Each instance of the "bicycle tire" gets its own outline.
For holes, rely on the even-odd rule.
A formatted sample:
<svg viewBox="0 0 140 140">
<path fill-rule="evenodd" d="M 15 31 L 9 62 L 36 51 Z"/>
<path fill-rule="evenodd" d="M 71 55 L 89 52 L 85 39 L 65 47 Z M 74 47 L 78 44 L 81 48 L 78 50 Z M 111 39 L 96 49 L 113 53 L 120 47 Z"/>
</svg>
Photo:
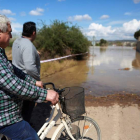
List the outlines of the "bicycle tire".
<svg viewBox="0 0 140 140">
<path fill-rule="evenodd" d="M 81 116 L 72 121 L 71 128 L 72 128 L 71 130 L 73 137 L 77 140 L 101 140 L 101 132 L 99 127 L 97 123 L 92 119 L 86 116 Z M 56 135 L 55 140 L 71 140 L 71 139 L 68 135 L 66 131 L 65 126 L 63 126 Z M 85 133 L 84 135 L 85 131 L 87 131 L 86 135 Z M 90 131 L 88 134 L 89 129 Z M 91 126 L 92 124 L 92 128 Z"/>
<path fill-rule="evenodd" d="M 5 136 L 2 134 L 0 134 L 0 140 L 4 139 L 5 140 L 11 140 L 6 136 Z"/>
</svg>

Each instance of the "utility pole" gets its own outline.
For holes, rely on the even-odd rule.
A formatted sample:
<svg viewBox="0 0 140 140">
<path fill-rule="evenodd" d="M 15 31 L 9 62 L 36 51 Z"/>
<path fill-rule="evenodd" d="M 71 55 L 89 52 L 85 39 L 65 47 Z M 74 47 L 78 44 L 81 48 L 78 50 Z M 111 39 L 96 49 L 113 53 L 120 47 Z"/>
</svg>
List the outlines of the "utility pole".
<svg viewBox="0 0 140 140">
<path fill-rule="evenodd" d="M 95 36 L 93 36 L 92 41 L 92 45 L 95 46 L 95 40 L 96 40 Z"/>
</svg>

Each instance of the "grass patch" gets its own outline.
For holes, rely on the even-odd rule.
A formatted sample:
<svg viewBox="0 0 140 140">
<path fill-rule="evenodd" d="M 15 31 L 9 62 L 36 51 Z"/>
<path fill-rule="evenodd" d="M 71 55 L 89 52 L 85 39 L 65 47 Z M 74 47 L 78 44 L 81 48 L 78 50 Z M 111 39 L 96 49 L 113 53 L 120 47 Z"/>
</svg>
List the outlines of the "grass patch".
<svg viewBox="0 0 140 140">
<path fill-rule="evenodd" d="M 11 60 L 12 60 L 12 47 L 7 47 L 5 48 L 5 52 L 6 54 L 8 59 Z"/>
<path fill-rule="evenodd" d="M 41 78 L 45 76 L 51 75 L 55 73 L 63 70 L 73 66 L 77 65 L 78 62 L 75 60 L 71 60 L 73 59 L 69 60 L 63 60 L 50 62 L 44 63 L 41 64 L 41 75 L 40 73 L 41 77 Z"/>
<path fill-rule="evenodd" d="M 71 67 L 77 65 L 78 62 L 76 60 L 70 59 L 62 59 L 64 60 L 55 61 L 44 63 L 41 64 L 41 73 L 40 71 L 41 78 L 45 76 L 51 75 L 55 73 Z M 5 51 L 7 56 L 9 60 L 12 60 L 12 47 L 6 47 Z"/>
</svg>

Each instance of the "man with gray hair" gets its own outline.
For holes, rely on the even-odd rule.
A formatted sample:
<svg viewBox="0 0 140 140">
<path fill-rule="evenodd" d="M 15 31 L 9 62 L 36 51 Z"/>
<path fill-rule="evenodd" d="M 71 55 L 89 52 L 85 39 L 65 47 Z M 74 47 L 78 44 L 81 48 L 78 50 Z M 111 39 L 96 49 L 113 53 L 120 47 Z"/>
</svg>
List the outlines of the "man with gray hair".
<svg viewBox="0 0 140 140">
<path fill-rule="evenodd" d="M 35 102 L 40 103 L 45 101 L 49 101 L 53 104 L 57 104 L 59 96 L 58 93 L 53 90 L 46 90 L 41 87 L 43 87 L 43 83 L 41 81 L 37 81 L 27 74 L 24 73 L 9 62 L 5 54 L 4 48 L 5 49 L 9 44 L 10 38 L 12 38 L 11 32 L 12 32 L 11 24 L 9 20 L 6 16 L 0 15 L 0 133 L 5 135 L 7 136 L 13 140 L 39 140 L 39 139 L 34 129 L 30 126 L 28 122 L 24 121 L 21 114 L 21 111 L 23 100 L 31 100 Z"/>
</svg>

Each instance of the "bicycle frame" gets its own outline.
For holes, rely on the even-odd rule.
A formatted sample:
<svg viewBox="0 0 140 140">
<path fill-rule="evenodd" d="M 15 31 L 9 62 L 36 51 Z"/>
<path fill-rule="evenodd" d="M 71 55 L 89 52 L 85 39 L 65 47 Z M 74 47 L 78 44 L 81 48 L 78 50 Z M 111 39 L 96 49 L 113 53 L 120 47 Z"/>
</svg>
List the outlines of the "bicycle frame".
<svg viewBox="0 0 140 140">
<path fill-rule="evenodd" d="M 3 136 L 4 135 L 0 134 L 0 139 L 1 140 L 1 139 Z"/>
<path fill-rule="evenodd" d="M 40 140 L 44 140 L 48 133 L 56 123 L 58 120 L 59 119 L 61 118 L 61 122 L 59 126 L 57 128 L 55 132 L 54 132 L 52 137 L 51 140 L 54 140 L 56 135 L 59 131 L 59 130 L 62 126 L 66 126 L 65 127 L 68 134 L 72 140 L 75 140 L 71 133 L 69 128 L 64 118 L 63 116 L 62 118 L 62 114 L 63 114 L 61 110 L 59 109 L 61 108 L 60 103 L 58 103 L 54 106 L 52 106 L 51 116 L 50 114 L 50 116 L 44 124 L 40 129 L 37 134 L 39 136 Z M 57 109 L 57 114 L 53 117 L 55 109 L 56 111 Z M 1 133 L 0 135 L 0 140 L 1 140 L 1 139 L 3 135 Z M 52 83 L 46 83 L 48 84 L 52 84 L 54 88 L 54 84 Z"/>
<path fill-rule="evenodd" d="M 63 126 L 65 126 L 65 127 L 67 131 L 67 132 L 71 138 L 73 140 L 75 140 L 71 133 L 69 128 L 65 120 L 63 120 L 65 119 L 60 117 L 62 117 L 62 113 L 59 106 L 59 103 L 58 103 L 54 106 L 52 106 L 52 109 L 50 117 L 48 119 L 40 129 L 37 134 L 39 136 L 40 140 L 44 140 L 49 131 L 50 131 L 59 119 L 61 118 L 61 122 L 57 129 L 56 130 L 53 134 L 52 138 L 50 139 L 53 140 L 55 139 L 55 135 L 58 133 L 59 129 Z M 55 110 L 57 110 L 57 114 L 53 117 Z M 1 139 L 3 135 L 1 133 L 0 135 L 0 140 L 1 140 Z"/>
<path fill-rule="evenodd" d="M 40 129 L 37 134 L 39 136 L 40 140 L 44 140 L 48 133 L 60 118 L 61 121 L 59 125 L 56 129 L 52 136 L 51 140 L 55 140 L 60 136 L 64 129 L 72 140 L 76 140 L 73 136 L 71 131 L 69 131 L 73 129 L 73 128 L 71 124 L 72 123 L 70 118 L 68 118 L 64 116 L 63 117 L 63 112 L 62 112 L 60 103 L 59 102 L 54 106 L 52 106 L 52 110 L 50 116 L 46 121 L 42 127 Z M 98 125 L 94 120 L 89 118 L 90 117 L 84 116 L 86 117 L 82 116 L 78 119 L 82 120 L 86 120 L 91 123 L 89 124 L 94 126 L 93 127 L 96 129 L 98 140 L 102 140 L 101 139 L 100 129 Z M 56 89 L 53 83 L 46 83 L 45 82 L 44 87 L 49 84 L 51 84 L 52 85 L 54 90 L 56 91 L 61 95 L 62 92 L 66 90 L 64 89 Z M 57 113 L 54 117 L 54 113 L 56 109 L 57 111 Z M 1 139 L 3 135 L 1 133 L 0 135 L 0 140 L 1 140 Z M 60 100 L 62 99 L 64 99 L 60 96 L 61 97 Z M 81 138 L 83 139 L 83 134 Z M 88 130 L 85 131 L 85 132 L 86 133 Z M 8 140 L 7 136 L 6 139 Z M 75 119 L 74 121 L 76 121 Z M 78 134 L 77 132 L 76 134 Z M 84 130 L 84 127 L 83 128 Z"/>
<path fill-rule="evenodd" d="M 63 117 L 62 119 L 61 116 L 62 118 L 62 113 L 59 106 L 59 103 L 58 103 L 54 106 L 52 106 L 52 109 L 50 117 L 48 119 L 41 128 L 38 132 L 39 133 L 37 133 L 40 139 L 43 140 L 44 140 L 46 136 L 51 129 L 56 123 L 58 120 L 59 119 L 60 119 L 61 118 L 61 123 L 60 124 L 54 133 L 51 140 L 54 140 L 55 137 L 54 137 L 58 132 L 56 131 L 59 131 L 59 126 L 61 129 L 62 125 L 64 125 L 67 131 L 67 132 L 71 138 L 73 140 L 75 140 L 71 133 L 67 124 L 64 119 Z M 57 110 L 57 114 L 53 117 L 54 113 L 55 109 Z M 53 121 L 52 119 L 53 118 Z"/>
<path fill-rule="evenodd" d="M 0 134 L 0 140 L 2 139 L 3 135 L 4 134 Z M 8 138 L 6 136 L 5 138 L 8 140 Z"/>
</svg>

